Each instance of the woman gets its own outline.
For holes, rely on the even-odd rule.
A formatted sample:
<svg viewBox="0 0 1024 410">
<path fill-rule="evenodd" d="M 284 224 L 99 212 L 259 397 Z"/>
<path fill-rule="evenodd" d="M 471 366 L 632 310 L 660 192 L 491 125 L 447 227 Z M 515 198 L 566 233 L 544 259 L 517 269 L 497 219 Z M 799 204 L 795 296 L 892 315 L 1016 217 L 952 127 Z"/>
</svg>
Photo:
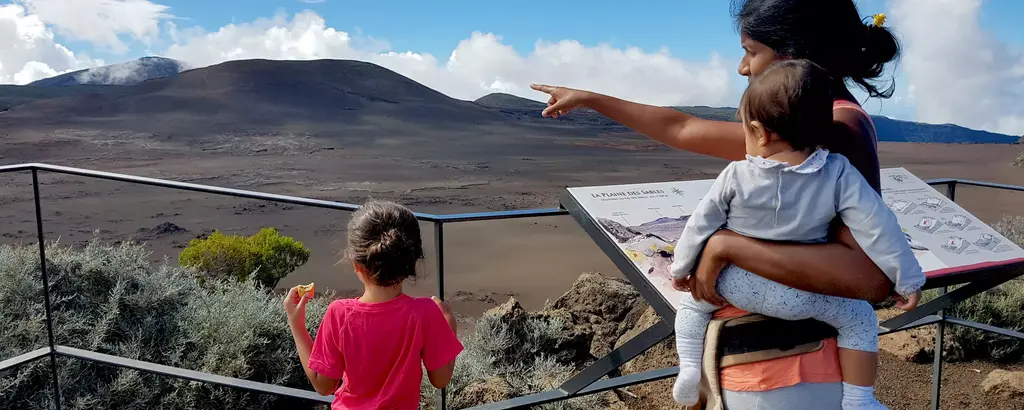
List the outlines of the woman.
<svg viewBox="0 0 1024 410">
<path fill-rule="evenodd" d="M 758 74 L 779 58 L 806 58 L 825 68 L 835 80 L 834 126 L 842 142 L 828 149 L 845 155 L 878 192 L 880 183 L 876 133 L 870 118 L 861 108 L 847 86 L 851 81 L 873 97 L 890 98 L 894 88 L 893 82 L 883 85 L 878 82 L 887 63 L 897 60 L 900 48 L 896 39 L 883 25 L 884 15 L 865 22 L 852 0 L 741 0 L 732 4 L 745 54 L 739 66 L 739 74 L 748 77 Z M 769 279 L 805 291 L 878 302 L 888 297 L 893 289 L 891 283 L 861 250 L 846 227 L 837 224 L 831 243 L 816 245 L 771 243 L 741 236 L 722 229 L 708 240 L 696 274 L 691 276 L 690 289 L 695 298 L 715 303 L 723 302 L 714 290 L 718 271 L 730 263 Z M 724 401 L 729 410 L 766 409 L 839 409 L 842 394 L 835 339 L 828 339 L 821 350 L 800 355 L 725 368 L 721 373 Z M 652 139 L 679 149 L 731 160 L 744 159 L 744 135 L 741 124 L 700 119 L 670 108 L 644 105 L 586 91 L 535 84 L 534 89 L 551 95 L 543 116 L 557 117 L 577 108 L 590 108 Z M 744 313 L 727 306 L 718 315 L 733 316 Z"/>
</svg>

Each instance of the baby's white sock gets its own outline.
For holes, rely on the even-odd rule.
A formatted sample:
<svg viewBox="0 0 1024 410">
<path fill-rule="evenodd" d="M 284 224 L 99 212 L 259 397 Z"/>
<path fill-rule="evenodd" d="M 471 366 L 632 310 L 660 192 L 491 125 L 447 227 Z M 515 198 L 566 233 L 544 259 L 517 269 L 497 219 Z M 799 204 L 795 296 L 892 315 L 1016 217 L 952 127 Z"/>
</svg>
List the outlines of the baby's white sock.
<svg viewBox="0 0 1024 410">
<path fill-rule="evenodd" d="M 874 386 L 858 386 L 843 382 L 843 391 L 842 410 L 889 410 L 889 408 L 877 400 L 874 396 Z"/>
<path fill-rule="evenodd" d="M 699 339 L 687 339 L 677 337 L 676 341 L 678 354 L 680 359 L 680 370 L 673 388 L 673 398 L 679 403 L 687 406 L 696 404 L 699 398 L 699 392 L 701 376 L 701 362 L 703 354 L 703 340 Z"/>
</svg>

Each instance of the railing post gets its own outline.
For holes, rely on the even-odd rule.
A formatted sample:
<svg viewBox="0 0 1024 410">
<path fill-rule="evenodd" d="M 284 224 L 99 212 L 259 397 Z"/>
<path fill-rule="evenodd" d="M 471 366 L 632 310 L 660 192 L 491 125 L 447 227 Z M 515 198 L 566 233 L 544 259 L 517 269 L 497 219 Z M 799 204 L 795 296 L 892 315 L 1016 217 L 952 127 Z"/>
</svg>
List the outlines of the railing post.
<svg viewBox="0 0 1024 410">
<path fill-rule="evenodd" d="M 944 350 L 944 329 L 946 316 L 943 309 L 936 312 L 939 319 L 936 324 L 935 337 L 934 343 L 935 343 L 933 362 L 933 379 L 931 395 L 931 410 L 938 410 L 940 405 L 940 395 L 942 379 L 942 362 Z M 940 295 L 945 294 L 949 288 L 943 287 L 940 291 Z"/>
<path fill-rule="evenodd" d="M 444 246 L 443 221 L 439 220 L 434 222 L 435 251 L 436 265 L 437 297 L 443 301 L 445 298 L 444 275 Z M 446 410 L 446 389 L 439 389 L 437 395 L 437 410 Z"/>
<path fill-rule="evenodd" d="M 931 410 L 938 410 L 940 405 L 940 396 L 942 380 L 942 362 L 944 354 L 944 329 L 946 316 L 944 310 L 940 310 L 936 313 L 939 319 L 936 325 L 934 344 L 935 344 L 933 359 L 933 379 L 931 395 Z M 955 202 L 956 182 L 955 180 L 947 184 L 947 197 L 953 202 Z M 949 287 L 944 287 L 940 289 L 940 296 L 947 293 Z"/>
<path fill-rule="evenodd" d="M 45 239 L 42 214 L 41 209 L 41 199 L 39 191 L 38 171 L 34 167 L 31 172 L 32 176 L 33 190 L 36 222 L 37 228 L 37 238 L 39 251 L 40 267 L 44 297 L 44 302 L 45 314 L 50 352 L 50 360 L 52 381 L 54 393 L 54 399 L 55 409 L 60 410 L 61 406 L 60 390 L 58 379 L 58 370 L 56 361 L 55 336 L 53 329 L 52 316 L 50 301 L 48 277 L 46 265 L 46 258 Z"/>
</svg>

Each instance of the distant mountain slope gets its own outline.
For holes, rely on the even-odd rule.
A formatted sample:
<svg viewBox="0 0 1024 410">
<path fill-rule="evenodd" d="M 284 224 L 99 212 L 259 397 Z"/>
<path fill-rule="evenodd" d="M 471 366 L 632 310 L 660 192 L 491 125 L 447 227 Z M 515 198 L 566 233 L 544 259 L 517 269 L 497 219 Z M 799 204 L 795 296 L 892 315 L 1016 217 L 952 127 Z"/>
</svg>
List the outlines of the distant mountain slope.
<svg viewBox="0 0 1024 410">
<path fill-rule="evenodd" d="M 61 87 L 38 87 L 7 85 L 0 85 L 0 110 L 5 110 L 12 107 L 37 101 L 65 97 L 74 96 L 93 93 L 98 94 L 105 94 L 119 91 L 123 87 L 102 85 L 84 85 Z"/>
<path fill-rule="evenodd" d="M 507 94 L 490 94 L 472 102 L 454 99 L 388 69 L 366 62 L 341 60 L 289 61 L 263 60 L 239 60 L 174 74 L 176 61 L 154 58 L 138 60 L 138 67 L 154 67 L 137 73 L 142 77 L 173 73 L 124 86 L 82 84 L 61 86 L 76 75 L 48 79 L 31 86 L 0 86 L 0 127 L 97 127 L 174 134 L 208 134 L 246 129 L 305 131 L 322 130 L 333 135 L 401 135 L 421 136 L 468 132 L 474 135 L 508 132 L 530 135 L 570 135 L 589 138 L 601 133 L 629 133 L 625 127 L 591 110 L 580 110 L 557 120 L 541 118 L 544 103 Z M 874 117 L 881 141 L 964 143 L 1015 143 L 1018 138 L 950 125 L 931 125 Z M 735 121 L 735 108 L 697 107 L 672 107 L 702 118 Z M 130 81 L 111 65 L 106 72 L 89 74 L 96 82 Z M 499 127 L 491 129 L 470 128 L 483 125 Z"/>
<path fill-rule="evenodd" d="M 873 116 L 872 118 L 881 141 L 904 142 L 930 142 L 953 143 L 986 143 L 1017 144 L 1019 137 L 979 130 L 975 130 L 952 124 L 929 124 L 898 120 L 882 116 Z"/>
<path fill-rule="evenodd" d="M 929 124 L 898 120 L 882 116 L 872 116 L 880 141 L 891 142 L 973 143 L 994 143 L 1015 144 L 1021 137 L 970 129 L 952 124 Z M 504 113 L 524 117 L 540 117 L 540 111 L 547 105 L 540 102 L 508 94 L 490 94 L 477 100 L 477 104 L 500 110 Z M 671 107 L 701 118 L 724 121 L 736 121 L 736 109 L 698 106 Z M 563 122 L 578 125 L 610 127 L 622 127 L 621 125 L 590 110 L 582 110 L 558 119 Z"/>
<path fill-rule="evenodd" d="M 27 85 L 41 87 L 58 87 L 80 85 L 133 85 L 149 79 L 173 76 L 187 69 L 187 65 L 180 61 L 159 57 L 144 57 L 133 61 L 71 72 L 33 82 Z"/>
<path fill-rule="evenodd" d="M 40 101 L 16 107 L 10 111 L 12 115 L 23 118 L 102 119 L 121 120 L 153 116 L 185 118 L 201 122 L 207 120 L 225 124 L 234 122 L 240 125 L 270 125 L 305 121 L 328 122 L 349 122 L 367 117 L 386 117 L 408 121 L 435 122 L 500 121 L 502 117 L 495 112 L 472 103 L 454 99 L 385 68 L 369 63 L 346 60 L 288 61 L 259 60 L 240 60 L 183 72 L 174 76 L 154 79 L 124 88 L 124 92 L 81 95 Z"/>
</svg>

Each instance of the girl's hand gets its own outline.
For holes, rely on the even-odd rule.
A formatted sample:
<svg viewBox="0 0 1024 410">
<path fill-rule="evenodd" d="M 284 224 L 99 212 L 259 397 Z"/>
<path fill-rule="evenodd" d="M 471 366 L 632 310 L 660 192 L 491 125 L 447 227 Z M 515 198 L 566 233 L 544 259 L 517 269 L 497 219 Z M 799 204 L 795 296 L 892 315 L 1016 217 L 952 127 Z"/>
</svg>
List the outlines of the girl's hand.
<svg viewBox="0 0 1024 410">
<path fill-rule="evenodd" d="M 542 116 L 556 118 L 567 114 L 571 110 L 583 107 L 593 94 L 591 92 L 563 87 L 534 84 L 530 86 L 534 90 L 543 92 L 550 95 L 547 108 L 543 110 Z"/>
<path fill-rule="evenodd" d="M 895 295 L 896 302 L 895 306 L 900 309 L 906 311 L 910 311 L 916 308 L 920 300 L 923 292 L 919 290 L 911 294 L 905 298 L 899 295 Z"/>
<path fill-rule="evenodd" d="M 299 298 L 297 287 L 292 287 L 288 292 L 284 299 L 284 307 L 289 323 L 296 324 L 304 324 L 306 306 L 312 294 L 308 292 Z"/>
</svg>

